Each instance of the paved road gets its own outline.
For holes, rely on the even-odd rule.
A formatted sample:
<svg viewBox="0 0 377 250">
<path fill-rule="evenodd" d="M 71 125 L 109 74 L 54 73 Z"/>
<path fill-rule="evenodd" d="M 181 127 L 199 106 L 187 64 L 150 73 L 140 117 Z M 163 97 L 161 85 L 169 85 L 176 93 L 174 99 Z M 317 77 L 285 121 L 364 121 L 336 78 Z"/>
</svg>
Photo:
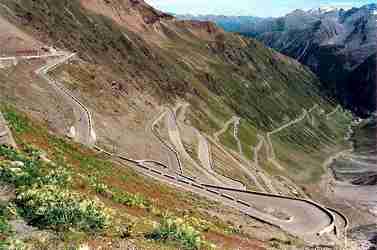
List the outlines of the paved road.
<svg viewBox="0 0 377 250">
<path fill-rule="evenodd" d="M 255 149 L 254 150 L 254 164 L 258 170 L 258 174 L 262 179 L 265 184 L 269 190 L 269 192 L 274 194 L 278 194 L 278 192 L 273 185 L 272 181 L 264 172 L 263 168 L 260 166 L 259 161 L 259 153 L 263 146 L 264 144 L 266 148 L 266 152 L 268 150 L 268 146 L 264 137 L 260 135 L 258 135 L 259 141 Z"/>
<path fill-rule="evenodd" d="M 235 139 L 236 140 L 239 153 L 242 157 L 245 157 L 243 151 L 242 145 L 240 140 L 239 137 L 239 133 L 240 119 L 238 116 L 234 122 L 233 136 Z"/>
<path fill-rule="evenodd" d="M 211 174 L 217 179 L 218 179 L 222 186 L 230 187 L 233 188 L 246 190 L 246 186 L 242 183 L 239 181 L 233 180 L 224 176 L 221 175 L 215 172 L 213 166 L 212 154 L 208 142 L 204 136 L 200 134 L 200 132 L 196 130 L 196 131 L 198 138 L 198 157 L 202 164 L 208 171 Z"/>
<path fill-rule="evenodd" d="M 151 120 L 151 124 L 148 123 L 146 126 L 146 132 L 150 132 L 157 140 L 158 142 L 164 146 L 167 151 L 169 164 L 169 168 L 172 173 L 177 173 L 184 174 L 182 165 L 181 160 L 179 154 L 175 149 L 170 143 L 165 141 L 159 134 L 157 130 L 157 128 L 158 124 L 165 121 L 165 119 L 164 119 L 168 112 L 165 108 L 161 108 L 163 109 L 157 114 L 155 118 Z"/>
<path fill-rule="evenodd" d="M 316 104 L 308 111 L 304 109 L 302 115 L 297 118 L 278 128 L 272 131 L 267 133 L 267 144 L 269 148 L 267 152 L 268 152 L 268 160 L 276 167 L 281 170 L 284 170 L 284 168 L 277 160 L 275 152 L 272 141 L 271 136 L 291 126 L 300 122 L 306 118 L 310 112 L 311 112 L 318 107 L 320 107 Z"/>
<path fill-rule="evenodd" d="M 74 122 L 75 140 L 76 141 L 85 145 L 91 146 L 95 145 L 96 137 L 93 127 L 93 123 L 90 111 L 67 89 L 59 81 L 53 80 L 48 76 L 48 72 L 62 64 L 64 64 L 75 56 L 75 53 L 66 54 L 62 58 L 50 62 L 35 71 L 35 73 L 48 82 L 59 93 L 66 99 L 73 109 L 74 114 L 75 118 Z M 54 56 L 61 54 L 59 52 L 58 54 L 54 54 Z M 42 58 L 47 56 L 41 56 Z"/>
<path fill-rule="evenodd" d="M 229 126 L 239 119 L 237 116 L 233 116 L 230 120 L 227 121 L 221 129 L 222 130 L 217 131 L 214 135 L 215 140 L 218 141 L 219 141 L 219 137 L 228 130 Z"/>
<path fill-rule="evenodd" d="M 313 235 L 330 226 L 333 218 L 329 215 L 327 210 L 309 201 L 301 201 L 296 199 L 260 193 L 246 193 L 241 190 L 229 190 L 219 186 L 211 187 L 205 186 L 200 183 L 177 176 L 170 175 L 164 171 L 170 167 L 164 165 L 162 171 L 149 167 L 145 160 L 139 160 L 127 159 L 123 157 L 111 155 L 115 157 L 137 165 L 137 169 L 145 174 L 168 183 L 175 186 L 179 185 L 187 189 L 200 195 L 204 195 L 210 198 L 218 200 L 251 216 L 278 226 L 296 235 Z M 80 117 L 76 123 L 79 137 L 85 145 L 94 145 L 93 138 L 94 130 L 90 112 L 87 107 L 83 104 L 59 83 L 51 79 L 47 76 L 47 72 L 72 58 L 75 54 L 70 54 L 59 60 L 48 64 L 35 72 L 47 81 L 63 95 L 67 98 L 71 98 L 70 102 Z M 170 139 L 181 155 L 183 157 L 188 159 L 192 164 L 197 165 L 191 158 L 185 150 L 182 143 L 176 122 L 176 118 L 174 113 L 170 111 L 166 113 Z M 219 181 L 212 175 L 206 171 L 204 171 L 205 178 L 203 179 L 207 185 L 218 184 Z M 271 213 L 271 209 L 275 209 L 287 216 L 288 220 L 278 218 Z M 265 207 L 267 211 L 262 211 L 260 207 Z M 207 147 L 204 151 L 210 152 Z M 153 164 L 159 164 L 157 161 Z M 198 165 L 198 169 L 202 169 Z"/>
<path fill-rule="evenodd" d="M 247 209 L 248 212 L 267 221 L 280 226 L 284 229 L 296 235 L 314 235 L 321 231 L 332 223 L 332 219 L 328 214 L 324 214 L 323 208 L 312 205 L 305 201 L 288 199 L 280 196 L 273 197 L 267 194 L 258 194 L 244 193 L 236 191 L 225 191 L 219 188 L 216 190 L 225 192 L 230 195 L 247 202 L 252 205 L 265 207 L 267 209 L 265 210 L 274 209 L 284 214 L 284 217 L 291 218 L 287 220 L 275 217 L 273 215 L 251 207 Z"/>
<path fill-rule="evenodd" d="M 257 175 L 260 177 L 271 193 L 278 194 L 277 190 L 274 187 L 271 180 L 270 180 L 264 172 L 263 168 L 261 168 L 259 164 L 258 157 L 259 152 L 262 147 L 264 142 L 264 137 L 258 144 L 256 149 L 254 152 L 254 157 L 256 157 L 254 161 L 254 168 L 256 168 L 257 172 L 256 174 L 250 174 L 253 176 L 252 178 L 258 189 L 264 192 L 266 192 L 265 188 L 261 185 L 256 176 Z M 239 153 L 244 162 L 248 163 L 249 162 L 243 152 L 241 142 L 239 138 L 239 129 L 240 121 L 241 121 L 239 117 L 236 117 L 235 121 L 234 122 L 234 128 L 233 135 L 237 143 L 239 149 Z"/>
<path fill-rule="evenodd" d="M 208 171 L 208 167 L 207 169 L 200 166 L 198 164 L 187 152 L 182 142 L 175 114 L 174 112 L 170 110 L 167 114 L 167 120 L 169 137 L 176 150 L 178 151 L 181 158 L 186 160 L 194 167 L 197 172 L 194 174 L 197 174 L 197 178 L 208 183 L 212 183 L 216 185 L 224 185 L 221 181 Z"/>
<path fill-rule="evenodd" d="M 154 171 L 150 168 L 137 164 L 137 170 L 148 176 L 175 186 L 178 186 L 205 197 L 219 201 L 229 206 L 233 207 L 246 214 L 261 221 L 277 226 L 293 234 L 300 236 L 314 236 L 331 225 L 333 218 L 328 215 L 324 208 L 304 200 L 297 200 L 290 198 L 260 193 L 247 193 L 247 191 L 238 190 L 238 191 L 221 187 L 213 186 L 190 180 L 177 176 L 168 175 L 162 171 Z M 284 219 L 274 215 L 273 210 L 276 209 L 284 214 Z"/>
<path fill-rule="evenodd" d="M 235 164 L 237 164 L 240 169 L 251 179 L 258 189 L 266 193 L 266 189 L 260 183 L 258 179 L 255 174 L 251 171 L 252 166 L 245 166 L 237 159 L 223 147 L 224 146 L 219 143 L 219 136 L 228 130 L 229 127 L 233 122 L 234 126 L 233 136 L 237 140 L 238 146 L 241 152 L 243 153 L 242 148 L 240 141 L 238 137 L 238 130 L 240 119 L 239 117 L 235 116 L 234 116 L 229 120 L 227 121 L 219 131 L 214 134 L 215 141 L 211 138 L 207 137 L 207 139 L 211 141 L 214 144 L 227 156 L 231 159 L 232 159 Z M 241 156 L 244 160 L 244 162 L 249 162 L 243 154 Z M 257 166 L 254 166 L 255 169 Z M 256 169 L 254 170 L 257 171 Z"/>
</svg>

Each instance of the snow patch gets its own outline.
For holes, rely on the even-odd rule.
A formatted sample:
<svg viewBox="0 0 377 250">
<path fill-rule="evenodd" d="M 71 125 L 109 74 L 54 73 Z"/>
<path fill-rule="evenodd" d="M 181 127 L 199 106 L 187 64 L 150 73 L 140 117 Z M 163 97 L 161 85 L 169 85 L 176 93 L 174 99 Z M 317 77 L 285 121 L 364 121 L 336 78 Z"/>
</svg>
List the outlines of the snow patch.
<svg viewBox="0 0 377 250">
<path fill-rule="evenodd" d="M 340 11 L 342 9 L 347 11 L 348 10 L 352 8 L 353 7 L 347 6 L 320 6 L 322 7 L 311 9 L 310 8 L 309 13 L 316 13 L 323 14 L 331 12 Z"/>
</svg>

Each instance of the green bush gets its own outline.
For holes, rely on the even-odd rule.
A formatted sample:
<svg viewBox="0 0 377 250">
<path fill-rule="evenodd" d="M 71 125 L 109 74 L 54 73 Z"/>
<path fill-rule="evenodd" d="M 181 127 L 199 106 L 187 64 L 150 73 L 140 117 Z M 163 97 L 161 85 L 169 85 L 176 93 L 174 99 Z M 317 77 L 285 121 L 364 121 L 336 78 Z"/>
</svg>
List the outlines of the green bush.
<svg viewBox="0 0 377 250">
<path fill-rule="evenodd" d="M 28 121 L 25 117 L 18 114 L 12 107 L 7 105 L 3 105 L 2 108 L 2 112 L 3 110 L 4 117 L 7 121 L 11 129 L 18 133 L 21 133 L 29 131 L 31 129 L 30 125 Z"/>
<path fill-rule="evenodd" d="M 133 207 L 146 208 L 151 206 L 150 202 L 145 199 L 142 195 L 138 194 L 132 194 L 114 189 L 112 192 L 112 198 L 115 202 L 128 206 Z"/>
<path fill-rule="evenodd" d="M 139 194 L 133 194 L 126 192 L 123 191 L 116 188 L 111 188 L 109 187 L 105 184 L 98 180 L 98 178 L 94 176 L 86 177 L 84 176 L 82 177 L 88 181 L 91 188 L 93 188 L 96 193 L 101 194 L 108 194 L 112 197 L 110 198 L 117 203 L 131 207 L 147 208 L 151 206 L 151 203 L 143 196 Z"/>
<path fill-rule="evenodd" d="M 16 204 L 22 216 L 29 220 L 31 224 L 44 228 L 51 228 L 57 230 L 65 230 L 71 228 L 88 231 L 97 231 L 106 229 L 110 222 L 110 212 L 99 202 L 85 199 L 79 195 L 67 189 L 72 179 L 70 171 L 61 166 L 57 166 L 43 162 L 40 158 L 40 151 L 28 146 L 23 152 L 4 146 L 0 146 L 0 154 L 5 160 L 0 161 L 0 181 L 12 184 L 16 187 L 16 191 L 17 195 Z"/>
<path fill-rule="evenodd" d="M 72 228 L 88 231 L 97 231 L 105 229 L 110 225 L 110 212 L 105 208 L 103 204 L 97 201 L 85 199 L 78 194 L 60 188 L 54 185 L 45 185 L 41 187 L 35 186 L 17 195 L 16 203 L 22 210 L 22 214 L 34 225 L 51 228 L 58 230 Z"/>
<path fill-rule="evenodd" d="M 97 177 L 91 176 L 89 177 L 83 177 L 88 180 L 90 187 L 92 187 L 94 189 L 96 193 L 101 194 L 109 193 L 111 192 L 107 185 L 99 181 Z"/>
<path fill-rule="evenodd" d="M 195 229 L 189 222 L 182 219 L 169 216 L 164 216 L 159 224 L 155 228 L 150 236 L 151 238 L 156 240 L 171 241 L 175 241 L 179 243 L 183 248 L 188 250 L 209 249 L 215 249 L 216 247 L 215 245 L 203 240 L 201 236 L 201 232 Z"/>
<path fill-rule="evenodd" d="M 7 207 L 0 205 L 0 250 L 21 250 L 25 249 L 24 243 L 21 241 L 17 240 L 14 238 L 15 234 L 10 224 L 9 225 L 8 216 L 9 216 Z"/>
<path fill-rule="evenodd" d="M 27 146 L 26 153 L 15 150 L 6 146 L 0 146 L 0 155 L 7 159 L 0 162 L 0 180 L 15 185 L 17 189 L 26 186 L 30 186 L 36 184 L 48 184 L 66 186 L 71 182 L 71 173 L 63 167 L 58 167 L 46 164 L 39 159 L 39 151 Z"/>
</svg>

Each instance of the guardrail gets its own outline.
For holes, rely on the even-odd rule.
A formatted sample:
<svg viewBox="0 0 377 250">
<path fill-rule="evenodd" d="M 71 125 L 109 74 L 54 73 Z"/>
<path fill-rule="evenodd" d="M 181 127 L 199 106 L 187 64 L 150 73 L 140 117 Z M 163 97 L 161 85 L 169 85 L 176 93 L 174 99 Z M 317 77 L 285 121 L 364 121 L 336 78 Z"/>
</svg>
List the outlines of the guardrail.
<svg viewBox="0 0 377 250">
<path fill-rule="evenodd" d="M 334 225 L 335 219 L 333 214 L 325 208 L 318 204 L 312 201 L 296 198 L 288 197 L 265 193 L 250 191 L 236 189 L 216 186 L 204 184 L 199 185 L 194 183 L 191 183 L 192 186 L 204 189 L 207 187 L 206 191 L 210 192 L 217 195 L 224 197 L 243 205 L 247 207 L 252 207 L 247 202 L 240 200 L 236 200 L 232 197 L 214 190 L 209 189 L 212 188 L 233 191 L 245 193 L 249 193 L 258 195 L 295 200 L 306 202 L 317 207 L 323 211 L 328 215 L 331 220 L 331 224 L 317 234 L 322 234 L 329 231 L 334 229 L 335 223 Z M 74 96 L 64 87 L 56 81 L 51 80 L 47 75 L 47 71 L 51 70 L 56 67 L 60 64 L 66 62 L 76 54 L 72 54 L 68 56 L 51 65 L 46 65 L 35 72 L 40 75 L 48 81 L 53 83 L 66 94 L 72 98 L 79 106 L 83 108 L 88 117 L 89 136 L 92 136 L 93 130 L 93 126 L 92 117 L 90 112 L 83 103 Z M 111 156 L 137 164 L 137 166 L 141 167 L 154 173 L 168 178 L 177 180 L 177 181 L 185 184 L 190 185 L 190 182 L 182 179 L 178 179 L 172 176 L 166 176 L 161 172 L 143 165 L 142 163 L 147 161 L 138 161 L 124 157 L 119 155 L 115 155 L 100 148 L 94 145 L 94 148 L 102 152 Z M 281 228 L 280 226 L 261 219 L 244 212 L 247 215 L 265 223 Z M 154 123 L 152 126 L 152 132 L 161 142 L 170 149 L 172 148 L 164 142 L 164 140 L 154 133 Z M 182 166 L 179 157 L 173 148 L 172 151 L 176 154 L 179 164 L 180 169 L 182 172 Z M 176 119 L 174 111 L 173 113 L 174 119 Z M 162 166 L 166 166 L 160 162 Z M 300 120 L 299 117 L 296 122 Z M 305 117 L 306 113 L 302 116 Z M 269 135 L 273 134 L 272 131 Z M 295 122 L 290 123 L 294 124 Z"/>
<path fill-rule="evenodd" d="M 323 211 L 330 219 L 330 224 L 325 228 L 319 232 L 318 231 L 318 235 L 321 235 L 325 233 L 329 232 L 333 230 L 335 226 L 335 218 L 333 214 L 328 210 L 324 207 L 317 203 L 311 200 L 309 200 L 297 198 L 272 194 L 253 191 L 235 189 L 231 188 L 224 187 L 220 187 L 206 184 L 201 184 L 204 186 L 209 188 L 213 188 L 237 192 L 246 193 L 265 196 L 270 197 L 300 201 L 305 202 L 315 206 L 316 207 Z"/>
<path fill-rule="evenodd" d="M 67 95 L 73 99 L 85 112 L 87 116 L 88 120 L 88 126 L 89 132 L 88 130 L 88 135 L 90 138 L 90 140 L 94 140 L 93 142 L 89 141 L 88 142 L 90 145 L 95 144 L 95 133 L 94 133 L 92 117 L 91 113 L 87 107 L 77 98 L 70 93 L 70 91 L 65 88 L 62 84 L 58 83 L 58 81 L 50 79 L 47 74 L 48 71 L 52 70 L 61 64 L 66 62 L 76 55 L 76 53 L 73 53 L 59 60 L 53 64 L 49 65 L 48 64 L 39 69 L 38 69 L 34 72 L 39 75 L 43 78 L 49 82 L 54 84 L 56 86 Z M 58 54 L 53 55 L 57 57 Z"/>
<path fill-rule="evenodd" d="M 229 180 L 239 184 L 241 186 L 246 190 L 246 185 L 242 182 L 238 180 L 231 177 L 225 176 L 216 172 L 214 166 L 215 165 L 213 160 L 212 153 L 212 147 L 209 143 L 206 137 L 203 138 L 206 140 L 207 146 L 208 147 L 209 159 L 210 167 L 212 171 L 215 175 L 219 175 L 226 179 L 230 179 Z"/>
<path fill-rule="evenodd" d="M 155 131 L 155 123 L 153 123 L 152 126 L 151 131 L 152 129 L 152 134 L 169 150 L 174 153 L 175 156 L 178 163 L 179 171 L 180 169 L 181 174 L 183 174 L 183 169 L 179 154 L 176 150 L 163 140 L 158 133 L 158 132 Z"/>
<path fill-rule="evenodd" d="M 345 223 L 344 230 L 344 247 L 346 250 L 347 246 L 347 234 L 350 223 L 348 217 L 346 215 L 339 211 L 335 209 L 329 207 L 325 207 L 329 210 L 337 214 L 343 219 Z"/>
</svg>

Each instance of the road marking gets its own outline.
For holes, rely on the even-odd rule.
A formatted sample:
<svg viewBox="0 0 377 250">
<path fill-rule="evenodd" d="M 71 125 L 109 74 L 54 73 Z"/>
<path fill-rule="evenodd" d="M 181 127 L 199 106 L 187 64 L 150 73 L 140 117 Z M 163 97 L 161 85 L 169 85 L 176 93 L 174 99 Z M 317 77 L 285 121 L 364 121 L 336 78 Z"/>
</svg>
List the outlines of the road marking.
<svg viewBox="0 0 377 250">
<path fill-rule="evenodd" d="M 210 192 L 217 195 L 219 195 L 221 194 L 217 191 L 212 190 L 210 189 L 206 189 L 206 191 Z"/>
<path fill-rule="evenodd" d="M 188 176 L 183 175 L 178 173 L 179 176 L 183 178 L 187 179 L 193 182 L 197 182 L 195 179 Z"/>
<path fill-rule="evenodd" d="M 176 177 L 171 175 L 165 174 L 163 175 L 166 177 L 174 180 L 178 179 Z"/>
<path fill-rule="evenodd" d="M 162 175 L 163 175 L 163 173 L 154 169 L 151 169 L 149 170 L 157 174 Z"/>
<path fill-rule="evenodd" d="M 187 184 L 191 184 L 187 181 L 182 179 L 178 179 L 179 182 Z"/>
<path fill-rule="evenodd" d="M 244 205 L 248 207 L 250 207 L 252 206 L 248 203 L 242 200 L 239 200 L 238 198 L 237 203 Z"/>
<path fill-rule="evenodd" d="M 193 183 L 191 183 L 192 186 L 197 188 L 204 189 L 204 187 L 200 185 Z"/>
<path fill-rule="evenodd" d="M 221 196 L 228 199 L 235 201 L 235 198 L 229 195 L 222 193 L 221 192 Z"/>
<path fill-rule="evenodd" d="M 141 164 L 137 164 L 138 166 L 142 168 L 148 170 L 152 170 L 150 168 L 145 166 Z"/>
</svg>

